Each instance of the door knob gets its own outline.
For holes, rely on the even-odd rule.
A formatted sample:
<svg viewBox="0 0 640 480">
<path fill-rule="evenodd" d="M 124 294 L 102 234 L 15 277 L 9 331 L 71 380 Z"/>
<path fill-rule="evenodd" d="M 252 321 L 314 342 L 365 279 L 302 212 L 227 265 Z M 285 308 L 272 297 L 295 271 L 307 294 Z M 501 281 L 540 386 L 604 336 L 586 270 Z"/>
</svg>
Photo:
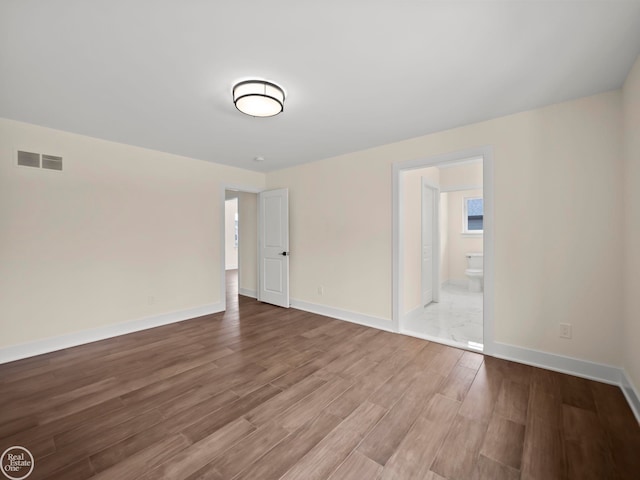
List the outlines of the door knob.
<svg viewBox="0 0 640 480">
<path fill-rule="evenodd" d="M 286 252 L 282 252 L 278 255 L 287 256 L 291 253 L 284 251 Z"/>
</svg>

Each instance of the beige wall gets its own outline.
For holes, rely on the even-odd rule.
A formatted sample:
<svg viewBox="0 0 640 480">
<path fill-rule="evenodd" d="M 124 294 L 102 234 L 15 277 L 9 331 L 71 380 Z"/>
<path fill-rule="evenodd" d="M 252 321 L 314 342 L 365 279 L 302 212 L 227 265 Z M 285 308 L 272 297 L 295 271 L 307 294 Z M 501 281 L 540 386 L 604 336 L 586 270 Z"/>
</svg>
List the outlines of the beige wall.
<svg viewBox="0 0 640 480">
<path fill-rule="evenodd" d="M 404 313 L 408 313 L 421 306 L 421 289 L 422 281 L 421 258 L 421 202 L 422 178 L 426 179 L 431 185 L 439 186 L 439 170 L 436 166 L 427 168 L 401 172 L 401 180 L 403 184 L 404 226 L 404 271 Z"/>
<path fill-rule="evenodd" d="M 622 202 L 621 193 L 621 91 L 615 91 L 564 103 L 278 171 L 266 175 L 269 187 L 289 187 L 291 206 L 291 280 L 291 298 L 391 320 L 392 278 L 391 163 L 490 144 L 494 149 L 495 215 L 495 337 L 497 341 L 614 365 L 620 365 L 621 293 Z M 573 340 L 558 338 L 559 322 L 573 323 Z M 603 220 L 600 228 L 584 229 L 595 218 Z M 325 297 L 318 296 L 317 285 L 325 285 Z M 530 212 L 527 222 L 522 222 L 522 211 Z"/>
<path fill-rule="evenodd" d="M 483 166 L 482 162 L 478 161 L 479 162 L 467 163 L 440 168 L 440 182 L 443 189 L 447 187 L 474 186 L 481 186 L 483 183 Z"/>
<path fill-rule="evenodd" d="M 390 319 L 390 286 L 392 274 L 391 251 L 391 197 L 390 160 L 371 156 L 372 150 L 368 150 L 267 174 L 268 188 L 288 187 L 290 197 L 290 293 L 292 298 Z M 317 293 L 320 285 L 325 285 L 324 296 Z"/>
<path fill-rule="evenodd" d="M 225 200 L 225 266 L 226 270 L 234 269 L 238 269 L 238 247 L 235 246 L 235 216 L 238 211 L 238 198 Z"/>
<path fill-rule="evenodd" d="M 291 297 L 296 299 L 387 319 L 391 319 L 391 163 L 488 144 L 493 146 L 495 165 L 495 340 L 613 365 L 624 364 L 638 386 L 638 353 L 632 339 L 638 338 L 637 299 L 639 260 L 634 247 L 639 243 L 638 192 L 640 185 L 638 158 L 638 63 L 624 88 L 626 179 L 626 287 L 625 346 L 622 350 L 622 192 L 622 93 L 615 91 L 316 162 L 266 175 L 269 187 L 289 187 L 291 202 Z M 222 212 L 220 182 L 263 187 L 264 175 L 200 161 L 0 119 L 0 317 L 3 329 L 0 347 L 219 302 L 221 259 L 219 244 Z M 65 171 L 61 173 L 14 167 L 14 148 L 30 149 L 65 156 Z M 558 339 L 558 322 L 573 322 L 573 340 Z M 583 229 L 594 217 L 602 220 L 601 228 Z M 522 211 L 530 212 L 526 223 L 521 220 Z M 324 297 L 317 294 L 317 286 L 324 285 Z"/>
<path fill-rule="evenodd" d="M 448 281 L 455 284 L 462 285 L 466 285 L 468 280 L 465 274 L 467 267 L 467 261 L 466 254 L 470 252 L 483 252 L 483 236 L 471 235 L 463 235 L 462 231 L 463 225 L 463 209 L 465 197 L 482 197 L 484 191 L 480 190 L 464 190 L 462 191 L 453 191 L 448 193 L 448 254 L 447 258 L 448 268 Z"/>
<path fill-rule="evenodd" d="M 446 206 L 446 247 L 441 249 L 442 263 L 445 267 L 446 276 L 441 276 L 442 282 L 449 281 L 458 284 L 464 284 L 468 281 L 465 272 L 467 265 L 466 252 L 483 252 L 483 236 L 462 236 L 463 201 L 464 197 L 473 196 L 482 196 L 482 189 L 474 191 L 455 191 L 442 195 L 447 197 Z M 483 185 L 483 167 L 482 162 L 474 162 L 440 168 L 440 185 L 442 189 Z M 442 216 L 444 206 L 441 210 Z"/>
<path fill-rule="evenodd" d="M 623 337 L 624 367 L 637 391 L 640 391 L 640 348 L 638 344 L 640 337 L 640 265 L 640 57 L 632 69 L 624 85 L 623 91 L 624 135 L 625 181 L 624 185 L 625 203 L 625 246 L 624 269 L 625 304 Z"/>
<path fill-rule="evenodd" d="M 257 288 L 257 194 L 241 192 L 239 192 L 239 251 L 240 257 L 239 288 L 247 293 L 256 294 Z"/>
<path fill-rule="evenodd" d="M 220 302 L 220 273 L 222 266 L 220 239 L 222 225 L 221 182 L 262 187 L 265 179 L 262 174 L 7 120 L 0 119 L 0 317 L 2 332 L 0 346 L 8 346 Z M 14 152 L 16 148 L 63 155 L 65 164 L 63 173 L 14 166 Z"/>
</svg>

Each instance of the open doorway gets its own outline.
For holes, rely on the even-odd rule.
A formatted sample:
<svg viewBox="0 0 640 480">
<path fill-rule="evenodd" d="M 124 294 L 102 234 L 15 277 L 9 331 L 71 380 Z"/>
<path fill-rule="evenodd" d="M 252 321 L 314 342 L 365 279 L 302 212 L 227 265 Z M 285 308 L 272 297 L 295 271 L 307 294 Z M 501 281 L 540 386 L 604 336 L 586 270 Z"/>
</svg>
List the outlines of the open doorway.
<svg viewBox="0 0 640 480">
<path fill-rule="evenodd" d="M 420 161 L 405 162 L 394 166 L 394 318 L 399 332 L 462 348 L 487 352 L 491 349 L 492 339 L 492 185 L 485 185 L 487 178 L 491 178 L 491 165 L 490 152 L 481 150 L 474 152 L 462 152 Z"/>
<path fill-rule="evenodd" d="M 421 208 L 421 281 L 422 289 L 421 302 L 416 308 L 408 310 L 403 325 L 405 332 L 413 335 L 453 342 L 471 349 L 483 350 L 483 199 L 482 158 L 465 161 L 413 170 L 402 174 L 406 198 L 404 236 L 407 247 L 405 259 L 405 275 L 410 278 L 411 269 L 416 268 L 412 263 L 411 236 L 419 233 L 411 224 L 416 209 Z M 421 205 L 412 205 L 413 197 L 412 190 L 416 190 L 421 186 Z M 410 295 L 406 295 L 408 307 L 412 306 Z M 410 293 L 412 288 L 406 284 L 405 289 Z M 414 180 L 420 175 L 421 183 Z"/>
<path fill-rule="evenodd" d="M 257 194 L 236 189 L 226 189 L 224 205 L 224 273 L 222 281 L 223 294 L 226 310 L 233 310 L 238 308 L 242 296 L 256 298 L 257 290 Z"/>
<path fill-rule="evenodd" d="M 238 196 L 238 192 L 226 192 L 225 209 L 225 270 L 238 270 Z"/>
</svg>

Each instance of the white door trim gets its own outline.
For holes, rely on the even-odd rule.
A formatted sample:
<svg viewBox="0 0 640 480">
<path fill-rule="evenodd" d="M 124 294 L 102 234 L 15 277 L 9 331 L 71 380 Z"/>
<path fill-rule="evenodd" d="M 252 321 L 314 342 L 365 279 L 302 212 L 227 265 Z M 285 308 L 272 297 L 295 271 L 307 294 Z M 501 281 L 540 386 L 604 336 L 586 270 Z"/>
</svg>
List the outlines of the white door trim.
<svg viewBox="0 0 640 480">
<path fill-rule="evenodd" d="M 220 207 L 219 211 L 221 216 L 219 224 L 220 228 L 219 236 L 220 242 L 220 258 L 221 262 L 220 269 L 220 303 L 222 307 L 221 311 L 226 311 L 226 280 L 225 257 L 226 253 L 225 216 L 225 210 L 226 190 L 235 190 L 239 192 L 258 194 L 267 189 L 250 186 L 226 183 L 219 183 L 219 191 Z M 238 252 L 238 273 L 240 270 L 240 255 Z M 238 242 L 241 242 L 240 237 Z"/>
<path fill-rule="evenodd" d="M 424 222 L 424 201 L 425 189 L 429 189 L 434 198 L 432 204 L 433 210 L 431 230 L 432 240 L 432 301 L 437 303 L 440 299 L 440 228 L 439 224 L 440 220 L 439 204 L 440 190 L 438 186 L 431 184 L 424 176 L 421 179 L 421 280 L 422 284 L 421 289 L 421 306 L 425 307 L 425 299 L 423 298 L 425 277 L 424 266 L 422 257 L 424 246 L 425 227 Z"/>
<path fill-rule="evenodd" d="M 401 247 L 404 239 L 403 196 L 403 186 L 399 179 L 402 171 L 453 163 L 479 157 L 483 158 L 484 235 L 484 270 L 483 321 L 484 353 L 490 355 L 494 353 L 494 194 L 493 171 L 493 149 L 489 145 L 437 155 L 426 158 L 397 162 L 392 165 L 392 187 L 393 227 L 392 268 L 393 280 L 392 303 L 392 320 L 393 330 L 397 332 L 401 331 L 401 320 L 403 308 L 401 292 L 403 291 L 403 265 L 404 257 Z"/>
</svg>

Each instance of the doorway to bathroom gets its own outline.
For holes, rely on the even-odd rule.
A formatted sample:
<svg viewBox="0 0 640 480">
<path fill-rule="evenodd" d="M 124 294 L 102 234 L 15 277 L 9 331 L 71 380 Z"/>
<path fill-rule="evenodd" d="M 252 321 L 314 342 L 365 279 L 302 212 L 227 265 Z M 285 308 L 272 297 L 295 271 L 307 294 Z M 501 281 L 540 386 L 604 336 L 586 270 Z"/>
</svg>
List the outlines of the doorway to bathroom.
<svg viewBox="0 0 640 480">
<path fill-rule="evenodd" d="M 482 149 L 478 152 L 462 152 L 446 156 L 394 165 L 394 267 L 394 319 L 400 332 L 406 334 L 462 348 L 486 352 L 492 343 L 492 234 L 492 192 L 487 188 L 486 179 L 491 178 L 490 151 Z"/>
</svg>

